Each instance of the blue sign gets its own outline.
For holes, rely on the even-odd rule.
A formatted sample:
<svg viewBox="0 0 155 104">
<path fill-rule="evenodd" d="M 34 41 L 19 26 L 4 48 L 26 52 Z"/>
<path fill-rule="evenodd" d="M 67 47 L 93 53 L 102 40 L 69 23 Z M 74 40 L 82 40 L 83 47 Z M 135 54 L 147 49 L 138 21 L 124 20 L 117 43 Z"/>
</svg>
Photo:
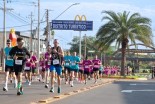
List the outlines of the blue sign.
<svg viewBox="0 0 155 104">
<path fill-rule="evenodd" d="M 93 21 L 83 21 L 69 20 L 52 20 L 51 25 L 51 29 L 60 30 L 71 30 L 80 31 L 84 31 L 93 30 Z"/>
</svg>

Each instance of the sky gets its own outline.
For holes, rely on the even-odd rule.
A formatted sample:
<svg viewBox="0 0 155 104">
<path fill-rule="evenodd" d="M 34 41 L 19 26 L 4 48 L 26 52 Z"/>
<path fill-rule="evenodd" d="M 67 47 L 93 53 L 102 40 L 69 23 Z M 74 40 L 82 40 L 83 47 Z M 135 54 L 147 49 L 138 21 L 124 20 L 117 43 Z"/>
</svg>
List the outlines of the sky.
<svg viewBox="0 0 155 104">
<path fill-rule="evenodd" d="M 153 33 L 155 33 L 155 4 L 154 0 L 40 0 L 41 12 L 40 16 L 41 20 L 41 21 L 45 21 L 45 13 L 46 9 L 50 9 L 49 16 L 50 21 L 53 20 L 59 15 L 66 9 L 71 6 L 68 10 L 63 13 L 57 20 L 74 20 L 75 16 L 78 15 L 85 15 L 88 21 L 93 21 L 93 30 L 91 31 L 82 31 L 81 33 L 83 37 L 86 34 L 88 36 L 95 36 L 98 30 L 105 22 L 101 20 L 104 15 L 100 12 L 107 10 L 111 10 L 116 12 L 120 12 L 127 11 L 131 13 L 135 13 L 137 12 L 141 14 L 141 16 L 147 17 L 151 19 L 152 21 L 152 25 Z M 6 30 L 9 31 L 13 26 L 15 30 L 20 31 L 27 32 L 25 33 L 29 34 L 30 26 L 30 17 L 31 11 L 33 14 L 33 21 L 34 19 L 33 29 L 35 29 L 37 25 L 37 17 L 38 13 L 36 4 L 38 0 L 5 0 L 8 1 L 5 6 L 9 9 L 14 9 L 10 11 L 7 11 L 6 18 Z M 68 49 L 70 47 L 67 43 L 71 42 L 74 36 L 79 36 L 79 32 L 78 31 L 66 30 L 55 30 L 55 38 L 60 40 L 60 44 L 64 49 Z M 0 31 L 3 31 L 3 12 L 4 11 L 0 10 Z M 44 26 L 45 28 L 46 23 L 41 23 L 40 30 L 40 34 L 42 37 Z M 3 8 L 3 0 L 0 0 L 0 8 Z M 79 5 L 70 6 L 74 3 L 79 3 Z M 28 26 L 23 26 L 23 25 L 27 25 Z"/>
</svg>

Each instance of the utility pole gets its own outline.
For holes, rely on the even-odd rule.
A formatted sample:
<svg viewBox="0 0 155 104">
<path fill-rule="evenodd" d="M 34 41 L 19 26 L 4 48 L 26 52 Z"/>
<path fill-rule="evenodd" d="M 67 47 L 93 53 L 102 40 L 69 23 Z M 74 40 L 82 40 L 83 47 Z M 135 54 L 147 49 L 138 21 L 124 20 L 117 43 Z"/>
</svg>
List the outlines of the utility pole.
<svg viewBox="0 0 155 104">
<path fill-rule="evenodd" d="M 3 2 L 4 8 L 0 8 L 2 11 L 3 9 L 3 20 L 4 18 L 3 23 L 3 51 L 6 46 L 6 10 L 12 10 L 14 9 L 6 8 L 6 0 L 3 0 Z M 2 54 L 3 58 L 2 56 L 3 61 L 2 64 L 3 62 L 2 67 L 4 72 L 5 70 L 5 63 L 4 50 L 3 52 L 3 56 Z"/>
<path fill-rule="evenodd" d="M 48 47 L 49 43 L 49 10 L 47 8 L 46 13 L 46 19 L 47 23 L 46 30 L 46 44 Z"/>
<path fill-rule="evenodd" d="M 85 36 L 85 45 L 84 56 L 86 59 L 86 33 Z"/>
<path fill-rule="evenodd" d="M 31 34 L 30 32 L 31 36 L 30 34 L 31 38 L 30 42 L 31 40 L 30 45 L 31 51 L 35 50 L 34 49 L 33 45 L 34 47 L 33 42 L 33 38 L 34 38 L 33 34 L 32 30 L 33 31 L 32 27 L 33 23 L 33 13 L 31 12 L 30 16 L 29 14 L 31 21 L 31 28 L 30 26 Z"/>
<path fill-rule="evenodd" d="M 38 52 L 37 55 L 39 60 L 40 58 L 40 0 L 38 0 L 38 29 L 37 27 L 38 33 L 37 31 L 38 35 Z M 39 63 L 37 66 L 39 70 Z M 39 71 L 38 72 L 39 74 Z"/>
</svg>

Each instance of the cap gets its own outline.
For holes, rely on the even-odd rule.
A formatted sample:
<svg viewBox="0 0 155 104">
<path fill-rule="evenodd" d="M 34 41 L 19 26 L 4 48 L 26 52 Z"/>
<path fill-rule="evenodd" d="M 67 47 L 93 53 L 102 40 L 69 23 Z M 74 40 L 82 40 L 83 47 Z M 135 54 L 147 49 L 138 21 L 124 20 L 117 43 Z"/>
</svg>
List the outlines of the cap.
<svg viewBox="0 0 155 104">
<path fill-rule="evenodd" d="M 9 39 L 8 38 L 7 43 L 11 43 L 11 40 Z"/>
</svg>

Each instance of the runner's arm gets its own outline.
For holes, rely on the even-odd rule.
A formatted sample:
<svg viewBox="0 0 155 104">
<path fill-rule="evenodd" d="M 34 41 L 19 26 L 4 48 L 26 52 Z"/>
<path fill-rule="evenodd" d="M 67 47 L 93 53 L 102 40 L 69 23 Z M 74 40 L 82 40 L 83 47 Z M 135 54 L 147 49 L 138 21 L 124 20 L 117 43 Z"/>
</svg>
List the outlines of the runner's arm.
<svg viewBox="0 0 155 104">
<path fill-rule="evenodd" d="M 60 47 L 58 52 L 57 53 L 59 56 L 64 57 L 64 53 L 61 47 Z"/>
<path fill-rule="evenodd" d="M 28 55 L 30 59 L 30 56 L 31 56 L 29 51 L 25 48 L 26 51 L 26 55 Z"/>
<path fill-rule="evenodd" d="M 14 47 L 10 50 L 9 55 L 13 57 L 15 54 L 15 47 Z"/>
</svg>

